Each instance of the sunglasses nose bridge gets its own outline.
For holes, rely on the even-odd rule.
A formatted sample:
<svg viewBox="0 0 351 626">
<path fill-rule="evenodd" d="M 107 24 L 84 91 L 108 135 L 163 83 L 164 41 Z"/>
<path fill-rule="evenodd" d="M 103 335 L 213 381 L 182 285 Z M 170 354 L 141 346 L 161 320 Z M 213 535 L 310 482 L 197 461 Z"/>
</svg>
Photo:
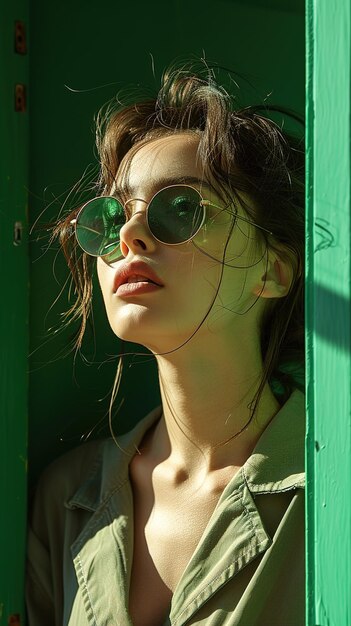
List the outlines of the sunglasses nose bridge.
<svg viewBox="0 0 351 626">
<path fill-rule="evenodd" d="M 130 215 L 131 219 L 135 214 L 139 213 L 146 212 L 148 204 L 149 203 L 145 200 L 140 198 L 134 198 L 127 200 L 124 204 L 124 206 L 126 213 Z M 141 208 L 136 208 L 139 207 Z"/>
<path fill-rule="evenodd" d="M 120 245 L 125 257 L 129 249 L 136 249 L 142 247 L 142 249 L 152 251 L 156 244 L 156 241 L 151 232 L 148 226 L 147 219 L 147 201 L 138 198 L 129 201 L 125 204 L 125 208 L 129 215 L 127 220 L 120 230 Z M 131 203 L 137 203 L 134 208 L 138 210 L 132 210 Z"/>
<path fill-rule="evenodd" d="M 138 198 L 134 198 L 136 199 L 131 199 L 127 201 L 124 205 L 125 211 L 128 217 L 120 232 L 125 229 L 133 225 L 135 216 L 136 217 L 144 214 L 144 220 L 137 220 L 140 224 L 140 221 L 145 223 L 147 226 L 147 210 L 148 204 L 145 200 Z"/>
</svg>

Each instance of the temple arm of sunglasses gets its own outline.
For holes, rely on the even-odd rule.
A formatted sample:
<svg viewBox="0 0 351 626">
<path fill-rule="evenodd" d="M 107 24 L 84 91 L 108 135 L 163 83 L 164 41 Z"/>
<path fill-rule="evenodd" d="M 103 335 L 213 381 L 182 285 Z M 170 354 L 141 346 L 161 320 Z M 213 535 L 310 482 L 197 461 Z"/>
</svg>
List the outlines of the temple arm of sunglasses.
<svg viewBox="0 0 351 626">
<path fill-rule="evenodd" d="M 269 230 L 255 223 L 249 219 L 239 215 L 236 212 L 235 217 L 253 225 L 266 232 L 273 236 L 273 233 Z M 222 211 L 227 209 L 226 208 L 220 207 L 217 205 L 208 200 L 202 200 L 201 204 L 204 206 L 211 206 L 218 209 Z"/>
</svg>

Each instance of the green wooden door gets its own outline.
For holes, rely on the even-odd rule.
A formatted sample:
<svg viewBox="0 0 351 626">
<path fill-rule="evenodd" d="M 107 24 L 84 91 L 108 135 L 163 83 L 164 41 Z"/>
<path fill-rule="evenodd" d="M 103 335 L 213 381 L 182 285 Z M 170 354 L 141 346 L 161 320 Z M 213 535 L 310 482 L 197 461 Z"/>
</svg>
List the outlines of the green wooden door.
<svg viewBox="0 0 351 626">
<path fill-rule="evenodd" d="M 0 160 L 0 338 L 0 498 L 0 624 L 18 626 L 23 623 L 23 579 L 25 540 L 27 461 L 28 368 L 27 362 L 28 348 L 28 215 L 28 58 L 24 30 L 28 30 L 28 14 L 27 3 L 23 0 L 16 0 L 10 3 L 2 3 L 0 11 L 1 23 L 0 50 L 0 91 L 1 95 L 0 126 L 1 147 Z"/>
<path fill-rule="evenodd" d="M 351 622 L 351 416 L 350 323 L 351 319 L 350 218 L 350 0 L 309 0 L 307 8 L 307 112 L 308 118 L 307 269 L 306 292 L 307 311 L 306 330 L 308 363 L 307 372 L 307 397 L 308 419 L 307 457 L 308 485 L 307 514 L 308 544 L 308 626 L 348 626 Z"/>
</svg>

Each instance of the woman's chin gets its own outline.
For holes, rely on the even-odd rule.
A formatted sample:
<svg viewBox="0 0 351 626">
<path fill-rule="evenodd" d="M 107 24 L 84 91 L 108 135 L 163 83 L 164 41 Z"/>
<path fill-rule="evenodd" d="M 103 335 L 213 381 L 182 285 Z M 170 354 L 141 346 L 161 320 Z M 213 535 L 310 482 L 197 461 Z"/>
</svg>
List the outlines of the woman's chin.
<svg viewBox="0 0 351 626">
<path fill-rule="evenodd" d="M 187 343 L 192 333 L 181 335 L 175 335 L 172 333 L 161 333 L 160 330 L 146 333 L 144 329 L 132 327 L 132 325 L 120 325 L 117 327 L 112 327 L 113 331 L 118 338 L 129 343 L 134 343 L 142 346 L 155 355 L 168 353 L 177 350 Z"/>
</svg>

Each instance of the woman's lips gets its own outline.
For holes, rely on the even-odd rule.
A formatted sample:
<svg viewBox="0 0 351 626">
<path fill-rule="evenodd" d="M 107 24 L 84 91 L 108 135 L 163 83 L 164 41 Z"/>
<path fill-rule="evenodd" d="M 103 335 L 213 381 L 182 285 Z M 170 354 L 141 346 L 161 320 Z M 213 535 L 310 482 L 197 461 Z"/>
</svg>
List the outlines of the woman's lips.
<svg viewBox="0 0 351 626">
<path fill-rule="evenodd" d="M 129 282 L 121 284 L 117 289 L 115 293 L 117 296 L 124 297 L 132 296 L 136 295 L 140 295 L 153 292 L 157 290 L 162 289 L 162 286 L 146 280 L 142 281 L 138 280 L 137 282 Z"/>
<path fill-rule="evenodd" d="M 141 293 L 147 293 L 163 287 L 161 281 L 150 265 L 144 262 L 135 260 L 130 263 L 122 262 L 117 269 L 113 286 L 113 292 L 118 295 L 124 294 Z"/>
</svg>

